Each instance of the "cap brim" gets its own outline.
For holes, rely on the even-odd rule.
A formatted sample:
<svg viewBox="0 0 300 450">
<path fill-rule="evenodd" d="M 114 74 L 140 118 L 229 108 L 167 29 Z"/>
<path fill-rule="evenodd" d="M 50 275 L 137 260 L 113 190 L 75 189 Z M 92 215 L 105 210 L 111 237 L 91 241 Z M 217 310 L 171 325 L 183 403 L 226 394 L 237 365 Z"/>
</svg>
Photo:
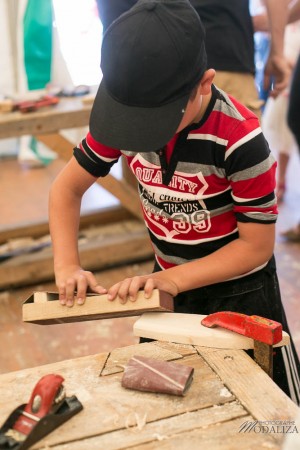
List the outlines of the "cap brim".
<svg viewBox="0 0 300 450">
<path fill-rule="evenodd" d="M 174 136 L 183 116 L 183 111 L 188 101 L 190 94 L 187 94 L 175 101 L 159 107 L 149 107 L 145 108 L 125 105 L 114 100 L 107 91 L 104 81 L 102 80 L 95 98 L 90 118 L 90 131 L 93 138 L 103 144 L 114 148 L 131 151 L 142 152 L 154 151 L 164 146 Z"/>
</svg>

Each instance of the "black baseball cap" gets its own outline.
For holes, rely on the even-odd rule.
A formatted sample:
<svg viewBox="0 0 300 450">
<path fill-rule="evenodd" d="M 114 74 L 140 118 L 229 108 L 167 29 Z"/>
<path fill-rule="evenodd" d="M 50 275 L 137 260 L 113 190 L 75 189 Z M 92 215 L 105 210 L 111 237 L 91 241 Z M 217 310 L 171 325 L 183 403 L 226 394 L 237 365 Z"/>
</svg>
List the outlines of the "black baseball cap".
<svg viewBox="0 0 300 450">
<path fill-rule="evenodd" d="M 199 16 L 188 0 L 139 0 L 130 10 L 123 14 L 110 25 L 103 37 L 101 56 L 101 66 L 103 77 L 94 102 L 90 118 L 90 131 L 94 139 L 105 145 L 115 148 L 140 152 L 154 151 L 164 146 L 174 135 L 180 123 L 191 92 L 206 70 L 205 32 Z"/>
</svg>

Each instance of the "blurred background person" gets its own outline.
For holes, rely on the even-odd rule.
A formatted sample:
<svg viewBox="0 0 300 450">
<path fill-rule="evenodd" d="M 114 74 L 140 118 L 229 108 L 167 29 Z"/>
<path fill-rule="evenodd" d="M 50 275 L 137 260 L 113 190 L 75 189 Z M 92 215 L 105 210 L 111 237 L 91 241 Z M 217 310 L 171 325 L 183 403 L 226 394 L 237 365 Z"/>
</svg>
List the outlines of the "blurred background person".
<svg viewBox="0 0 300 450">
<path fill-rule="evenodd" d="M 286 179 L 288 163 L 292 153 L 297 147 L 296 141 L 287 123 L 287 115 L 290 93 L 290 87 L 288 87 L 275 98 L 269 97 L 265 107 L 262 119 L 262 126 L 264 134 L 271 148 L 275 153 L 278 161 L 277 196 L 279 203 L 283 200 L 286 189 L 287 181 Z M 294 23 L 287 25 L 285 33 L 284 44 L 284 54 L 291 68 L 291 77 L 292 71 L 295 67 L 300 50 L 300 20 Z M 300 119 L 299 124 L 300 127 Z"/>
</svg>

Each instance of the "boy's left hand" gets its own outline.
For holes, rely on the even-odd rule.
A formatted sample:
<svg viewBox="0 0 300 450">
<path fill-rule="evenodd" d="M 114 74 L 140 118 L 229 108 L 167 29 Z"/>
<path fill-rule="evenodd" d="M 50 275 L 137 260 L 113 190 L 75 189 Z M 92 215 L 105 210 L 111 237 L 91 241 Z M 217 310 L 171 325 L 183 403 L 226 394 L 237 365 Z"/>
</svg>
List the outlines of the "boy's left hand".
<svg viewBox="0 0 300 450">
<path fill-rule="evenodd" d="M 118 296 L 121 304 L 125 304 L 129 300 L 133 302 L 137 300 L 137 294 L 139 290 L 143 289 L 146 298 L 150 298 L 154 289 L 159 289 L 164 291 L 168 293 L 174 297 L 178 294 L 178 289 L 175 283 L 169 280 L 158 277 L 154 274 L 143 276 L 138 276 L 131 278 L 127 278 L 109 288 L 107 296 L 108 300 L 113 301 Z"/>
</svg>

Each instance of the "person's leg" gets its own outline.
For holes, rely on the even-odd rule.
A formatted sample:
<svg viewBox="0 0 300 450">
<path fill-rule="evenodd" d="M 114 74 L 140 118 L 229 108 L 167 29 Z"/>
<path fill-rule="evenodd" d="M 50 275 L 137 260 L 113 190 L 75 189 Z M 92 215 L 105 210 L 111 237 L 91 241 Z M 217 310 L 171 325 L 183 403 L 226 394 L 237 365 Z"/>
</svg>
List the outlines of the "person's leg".
<svg viewBox="0 0 300 450">
<path fill-rule="evenodd" d="M 286 175 L 288 163 L 290 158 L 288 153 L 280 151 L 278 157 L 278 177 L 276 190 L 276 194 L 278 203 L 281 203 L 283 200 L 286 188 Z"/>
<path fill-rule="evenodd" d="M 295 67 L 291 86 L 288 112 L 287 121 L 288 119 L 288 124 L 296 139 L 299 151 L 300 151 L 300 88 L 299 90 L 300 82 L 300 54 L 297 63 Z"/>
<path fill-rule="evenodd" d="M 291 86 L 290 93 L 289 105 L 288 109 L 287 120 L 289 126 L 296 140 L 298 147 L 299 152 L 300 150 L 300 88 L 299 90 L 300 82 L 300 54 L 295 67 Z M 295 242 L 300 242 L 300 221 L 295 227 L 284 232 L 282 234 L 287 240 Z"/>
<path fill-rule="evenodd" d="M 260 99 L 259 100 L 258 92 L 256 87 L 254 75 L 245 73 L 231 72 L 221 71 L 217 71 L 215 76 L 214 83 L 217 87 L 224 91 L 228 94 L 233 96 L 237 100 L 251 110 L 261 121 L 261 108 L 264 102 Z"/>
</svg>

